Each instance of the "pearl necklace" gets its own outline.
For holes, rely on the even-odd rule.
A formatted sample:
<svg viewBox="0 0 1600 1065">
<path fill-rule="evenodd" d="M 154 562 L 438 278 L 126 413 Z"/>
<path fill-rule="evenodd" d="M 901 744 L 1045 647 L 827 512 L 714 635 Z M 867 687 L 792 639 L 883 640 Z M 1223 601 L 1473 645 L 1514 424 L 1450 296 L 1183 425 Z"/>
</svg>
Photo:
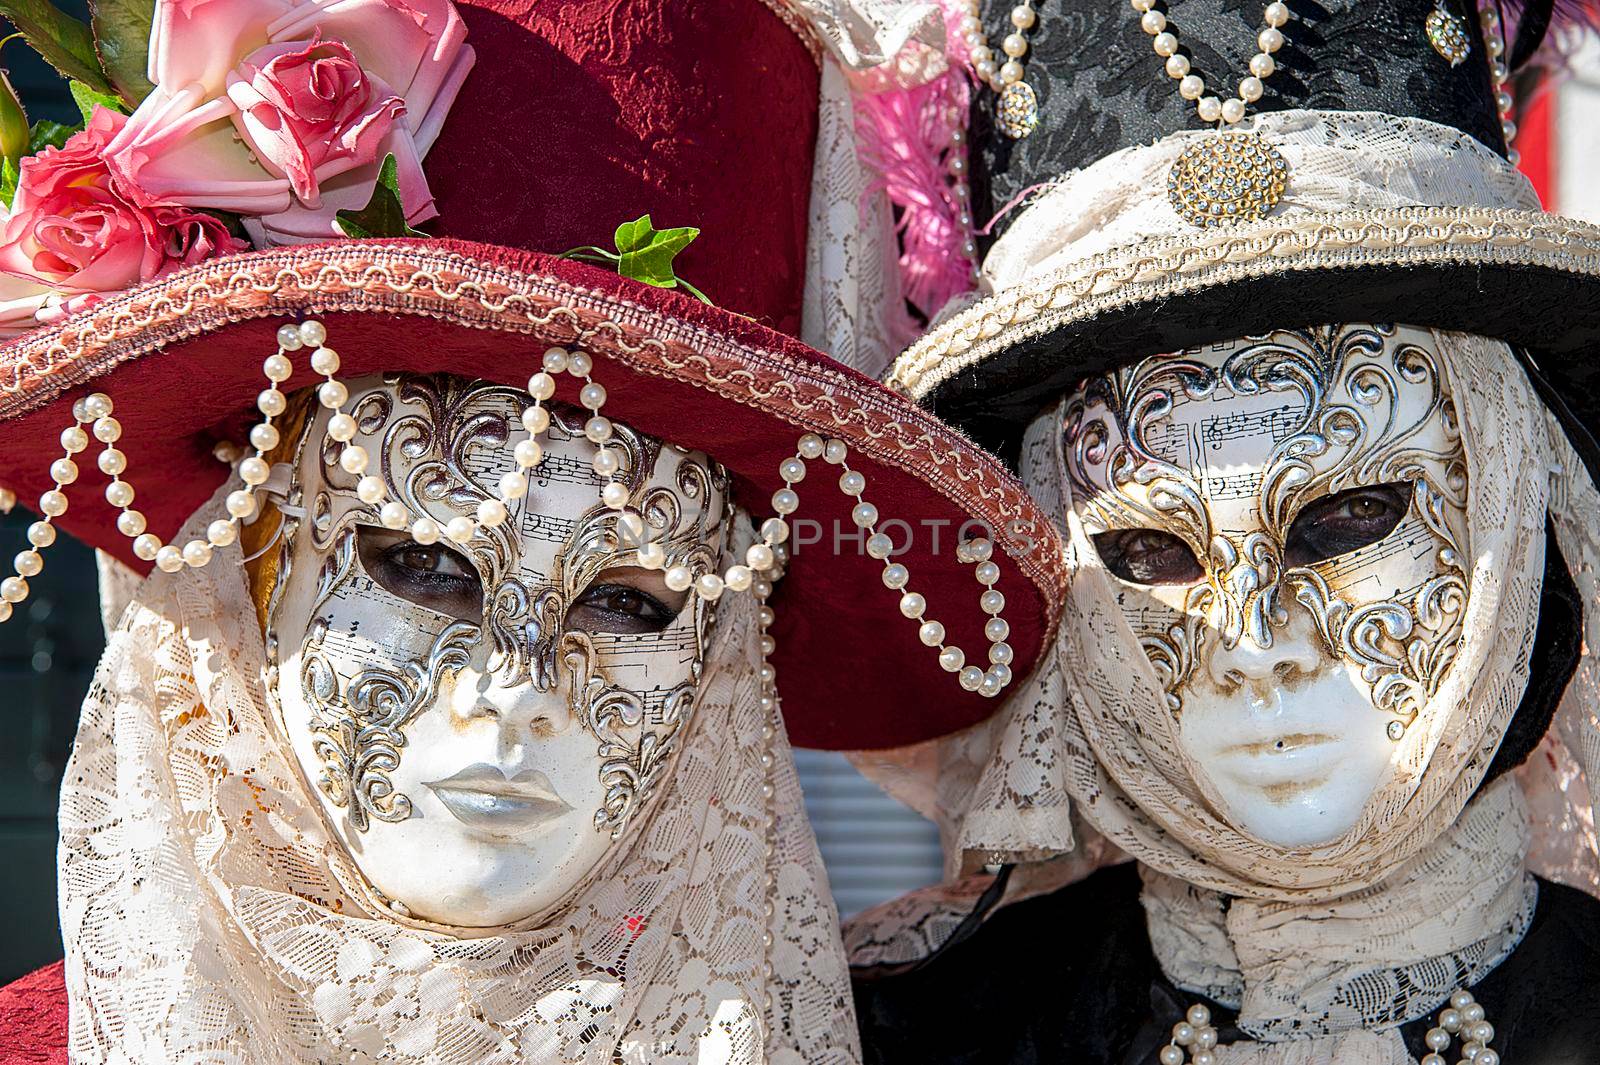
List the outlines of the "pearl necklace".
<svg viewBox="0 0 1600 1065">
<path fill-rule="evenodd" d="M 1037 97 L 1033 89 L 1024 80 L 1024 59 L 1030 47 L 1024 33 L 1036 24 L 1037 15 L 1032 6 L 1033 0 L 1026 0 L 1012 9 L 1009 17 L 1014 30 L 1003 39 L 1000 47 L 1008 59 L 997 66 L 997 57 L 982 26 L 980 0 L 964 0 L 964 12 L 958 25 L 975 74 L 998 95 L 995 111 L 997 124 L 1002 133 L 1013 140 L 1025 138 L 1037 125 L 1039 116 Z"/>
<path fill-rule="evenodd" d="M 1494 97 L 1504 139 L 1508 150 L 1507 159 L 1514 166 L 1520 162 L 1520 153 L 1511 146 L 1518 128 L 1512 118 L 1514 101 L 1507 87 L 1511 75 L 1504 59 L 1505 44 L 1499 15 L 1493 6 L 1487 6 L 1481 12 L 1480 19 L 1488 55 Z"/>
<path fill-rule="evenodd" d="M 1277 0 L 1266 5 L 1262 16 L 1267 26 L 1258 33 L 1257 43 L 1260 50 L 1249 62 L 1249 74 L 1238 83 L 1237 96 L 1224 101 L 1213 95 L 1207 95 L 1204 79 L 1192 73 L 1190 61 L 1178 51 L 1178 40 L 1173 26 L 1164 13 L 1155 7 L 1156 0 L 1130 0 L 1132 8 L 1141 14 L 1141 28 L 1153 38 L 1152 44 L 1157 55 L 1165 58 L 1164 69 L 1168 76 L 1179 81 L 1179 93 L 1185 99 L 1195 102 L 1198 115 L 1203 121 L 1236 124 L 1244 118 L 1247 105 L 1259 99 L 1263 92 L 1263 81 L 1277 69 L 1273 54 L 1281 49 L 1286 40 L 1281 30 L 1292 14 L 1286 4 Z"/>
<path fill-rule="evenodd" d="M 1466 990 L 1459 989 L 1452 993 L 1446 1006 L 1439 1015 L 1437 1026 L 1428 1030 L 1424 1039 L 1430 1051 L 1420 1060 L 1419 1065 L 1448 1065 L 1442 1054 L 1456 1037 L 1462 1040 L 1460 1065 L 1501 1065 L 1500 1055 L 1487 1047 L 1495 1033 L 1492 1025 L 1486 1020 L 1483 1006 Z M 1207 1007 L 1197 1004 L 1188 1009 L 1185 1020 L 1174 1025 L 1169 1043 L 1161 1049 L 1158 1058 L 1160 1065 L 1185 1065 L 1186 1058 L 1190 1065 L 1216 1065 L 1214 1049 L 1218 1044 L 1218 1032 L 1210 1023 L 1210 1013 Z"/>
</svg>

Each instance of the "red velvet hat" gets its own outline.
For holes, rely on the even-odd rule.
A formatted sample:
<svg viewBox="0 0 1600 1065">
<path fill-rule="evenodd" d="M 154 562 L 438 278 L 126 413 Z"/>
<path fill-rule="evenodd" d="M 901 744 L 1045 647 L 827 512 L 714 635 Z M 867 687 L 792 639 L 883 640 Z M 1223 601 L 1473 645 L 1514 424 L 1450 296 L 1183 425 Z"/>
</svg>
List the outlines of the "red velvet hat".
<svg viewBox="0 0 1600 1065">
<path fill-rule="evenodd" d="M 1002 466 L 950 428 L 874 382 L 783 334 L 798 331 L 820 55 L 798 25 L 757 0 L 704 5 L 661 0 L 576 0 L 562 4 L 464 0 L 457 7 L 476 59 L 422 168 L 438 215 L 426 228 L 439 239 L 348 240 L 279 247 L 204 261 L 98 301 L 0 348 L 0 483 L 26 501 L 63 487 L 51 464 L 63 456 L 63 429 L 93 430 L 109 396 L 146 531 L 164 543 L 228 476 L 246 486 L 212 454 L 219 441 L 246 439 L 269 355 L 291 361 L 283 392 L 327 380 L 286 326 L 316 318 L 339 353 L 338 378 L 393 371 L 445 372 L 527 388 L 553 346 L 589 356 L 608 417 L 716 458 L 734 474 L 738 499 L 758 522 L 787 507 L 780 463 L 825 449 L 799 491 L 801 516 L 852 529 L 862 500 L 919 530 L 892 559 L 878 560 L 850 542 L 795 550 L 773 595 L 776 668 L 793 741 L 822 748 L 885 748 L 928 739 L 981 720 L 993 710 L 994 678 L 1025 677 L 1048 644 L 1065 577 L 1053 525 Z M 676 263 L 717 305 L 548 254 L 590 243 L 648 211 L 662 225 L 696 225 L 702 233 Z M 54 524 L 146 571 L 151 551 L 121 531 L 89 449 L 76 457 L 83 472 Z M 973 521 L 990 527 L 1008 631 L 994 619 L 1000 599 L 978 600 L 995 575 L 982 547 L 953 551 L 959 529 Z M 832 487 L 840 447 L 866 483 L 859 500 Z M 556 373 L 555 400 L 579 402 L 587 365 Z M 1008 646 L 973 676 L 950 670 L 958 646 L 975 664 L 998 641 Z M 916 605 L 916 591 L 947 631 L 925 646 Z M 214 558 L 234 565 L 238 549 L 224 533 Z"/>
</svg>

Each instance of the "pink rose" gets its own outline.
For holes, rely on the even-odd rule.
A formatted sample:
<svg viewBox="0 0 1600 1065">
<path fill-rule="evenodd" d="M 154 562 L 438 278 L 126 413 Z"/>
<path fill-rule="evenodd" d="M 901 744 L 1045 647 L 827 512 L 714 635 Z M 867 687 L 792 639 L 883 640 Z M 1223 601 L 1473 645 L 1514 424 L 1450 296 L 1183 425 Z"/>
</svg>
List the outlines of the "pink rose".
<svg viewBox="0 0 1600 1065">
<path fill-rule="evenodd" d="M 474 60 L 461 17 L 449 0 L 157 0 L 148 71 L 156 86 L 109 149 L 110 167 L 123 183 L 153 200 L 237 212 L 258 245 L 337 237 L 334 212 L 366 203 L 385 155 L 396 155 L 400 190 L 409 222 L 416 225 L 436 214 L 421 166 Z"/>
<path fill-rule="evenodd" d="M 239 109 L 238 123 L 257 158 L 270 172 L 287 178 L 297 199 L 308 209 L 320 207 L 319 182 L 375 160 L 378 147 L 398 117 L 405 114 L 405 103 L 382 83 L 364 72 L 347 46 L 337 41 L 323 42 L 315 38 L 308 44 L 271 45 L 251 54 L 229 78 L 228 96 Z"/>
<path fill-rule="evenodd" d="M 175 204 L 140 203 L 129 197 L 104 163 L 105 148 L 129 121 L 122 114 L 98 108 L 86 128 L 62 145 L 21 161 L 18 188 L 0 236 L 0 270 L 13 288 L 18 281 L 32 293 L 43 291 L 34 311 L 38 321 L 89 305 L 94 299 L 216 255 L 246 250 L 247 245 L 230 234 L 218 219 Z M 19 315 L 6 314 L 2 322 L 15 328 L 24 325 Z M 0 286 L 0 301 L 8 292 L 7 286 Z"/>
</svg>

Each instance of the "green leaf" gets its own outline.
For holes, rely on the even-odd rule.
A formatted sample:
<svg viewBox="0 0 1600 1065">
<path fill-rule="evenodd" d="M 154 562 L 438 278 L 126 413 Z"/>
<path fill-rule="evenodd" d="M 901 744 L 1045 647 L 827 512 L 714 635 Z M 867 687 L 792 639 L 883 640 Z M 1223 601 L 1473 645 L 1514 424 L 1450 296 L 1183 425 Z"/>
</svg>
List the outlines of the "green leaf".
<svg viewBox="0 0 1600 1065">
<path fill-rule="evenodd" d="M 0 162 L 0 200 L 8 209 L 14 200 L 19 177 L 19 169 L 16 162 L 8 158 Z"/>
<path fill-rule="evenodd" d="M 425 237 L 429 235 L 413 228 L 407 223 L 398 187 L 397 166 L 394 154 L 385 156 L 369 202 L 359 211 L 341 210 L 336 213 L 336 222 L 347 236 L 358 239 L 389 237 Z"/>
<path fill-rule="evenodd" d="M 40 55 L 63 75 L 102 92 L 113 89 L 103 73 L 95 48 L 93 35 L 88 25 L 58 9 L 48 0 L 0 0 L 0 15 L 10 21 Z"/>
<path fill-rule="evenodd" d="M 128 110 L 122 99 L 118 96 L 97 91 L 79 81 L 73 80 L 69 84 L 70 93 L 79 110 L 85 124 L 91 121 L 96 107 L 103 107 L 118 113 L 127 114 Z"/>
<path fill-rule="evenodd" d="M 33 124 L 26 155 L 32 155 L 51 147 L 60 148 L 70 136 L 81 130 L 82 126 L 71 126 L 47 120 L 42 120 Z"/>
<path fill-rule="evenodd" d="M 680 227 L 661 230 L 654 229 L 648 214 L 634 221 L 618 227 L 615 238 L 620 257 L 617 268 L 621 275 L 659 287 L 672 288 L 678 285 L 673 266 L 674 258 L 699 236 L 699 229 L 690 227 Z"/>
<path fill-rule="evenodd" d="M 91 0 L 91 24 L 96 52 L 104 70 L 115 90 L 130 107 L 136 107 L 154 88 L 146 77 L 150 36 L 154 19 L 155 0 Z"/>
<path fill-rule="evenodd" d="M 651 217 L 648 213 L 633 221 L 624 223 L 616 228 L 614 235 L 614 243 L 618 254 L 624 254 L 640 250 L 648 244 L 650 237 L 654 232 Z"/>
</svg>

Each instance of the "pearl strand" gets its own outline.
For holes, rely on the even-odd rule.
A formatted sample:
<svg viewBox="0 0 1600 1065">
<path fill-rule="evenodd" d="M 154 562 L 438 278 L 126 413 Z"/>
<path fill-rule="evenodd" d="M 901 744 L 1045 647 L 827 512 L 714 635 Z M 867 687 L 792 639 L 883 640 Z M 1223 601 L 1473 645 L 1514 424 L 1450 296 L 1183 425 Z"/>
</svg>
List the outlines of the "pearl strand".
<svg viewBox="0 0 1600 1065">
<path fill-rule="evenodd" d="M 1493 94 L 1504 140 L 1508 150 L 1507 159 L 1515 167 L 1520 161 L 1520 152 L 1511 147 L 1518 128 L 1513 120 L 1514 101 L 1507 86 L 1510 79 L 1510 73 L 1504 59 L 1505 47 L 1502 25 L 1497 9 L 1492 6 L 1485 6 L 1480 15 L 1490 67 Z"/>
<path fill-rule="evenodd" d="M 1210 1023 L 1210 1010 L 1203 1005 L 1195 1004 L 1187 1009 L 1186 1018 L 1173 1026 L 1171 1040 L 1159 1053 L 1159 1062 L 1163 1065 L 1184 1065 L 1187 1047 L 1191 1065 L 1215 1065 L 1214 1049 L 1218 1041 L 1218 1032 Z"/>
<path fill-rule="evenodd" d="M 1207 95 L 1205 82 L 1199 75 L 1192 73 L 1190 60 L 1178 51 L 1178 39 L 1165 14 L 1155 7 L 1156 0 L 1130 0 L 1132 8 L 1141 15 L 1141 28 L 1151 37 L 1154 51 L 1165 60 L 1165 70 L 1169 77 L 1179 81 L 1179 93 L 1185 99 L 1195 102 L 1198 115 L 1203 121 L 1236 124 L 1244 118 L 1247 105 L 1259 99 L 1264 89 L 1263 82 L 1277 69 L 1273 55 L 1287 42 L 1280 28 L 1289 22 L 1292 13 L 1286 4 L 1277 0 L 1266 5 L 1262 17 L 1267 26 L 1258 33 L 1257 43 L 1260 50 L 1249 62 L 1249 74 L 1238 83 L 1237 97 L 1224 101 L 1213 95 Z"/>
<path fill-rule="evenodd" d="M 1026 0 L 1012 9 L 1009 17 L 1014 30 L 1002 40 L 1001 50 L 1007 57 L 1005 62 L 997 66 L 997 57 L 982 24 L 980 0 L 965 0 L 964 11 L 958 24 L 964 43 L 969 47 L 968 56 L 977 77 L 999 93 L 1007 85 L 1021 81 L 1025 73 L 1023 61 L 1030 47 L 1024 33 L 1035 25 L 1037 17 L 1030 0 Z"/>
<path fill-rule="evenodd" d="M 776 789 L 773 780 L 773 772 L 776 762 L 772 749 L 778 726 L 778 699 L 774 681 L 775 674 L 768 661 L 776 643 L 767 631 L 775 616 L 766 600 L 771 590 L 770 583 L 758 582 L 764 586 L 756 589 L 760 659 L 758 704 L 763 716 L 759 759 L 763 775 L 762 786 L 764 877 L 762 906 L 763 920 L 763 992 L 764 1018 L 770 1018 L 774 1005 L 771 992 L 774 973 L 772 958 L 773 937 L 772 933 L 777 887 L 776 872 L 774 868 L 776 816 L 773 807 Z"/>
</svg>

